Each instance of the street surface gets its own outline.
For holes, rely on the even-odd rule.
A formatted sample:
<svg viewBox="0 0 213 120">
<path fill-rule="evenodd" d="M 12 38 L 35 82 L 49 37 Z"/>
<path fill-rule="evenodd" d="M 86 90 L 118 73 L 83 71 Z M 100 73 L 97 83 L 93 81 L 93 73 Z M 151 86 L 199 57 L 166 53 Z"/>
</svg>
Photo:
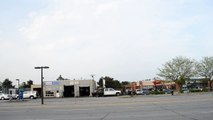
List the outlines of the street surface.
<svg viewBox="0 0 213 120">
<path fill-rule="evenodd" d="M 208 93 L 199 93 L 175 95 L 174 96 L 168 95 L 156 95 L 138 96 L 132 97 L 128 96 L 110 97 L 102 97 L 96 98 L 97 97 L 74 98 L 64 98 L 44 99 L 44 105 L 41 105 L 41 100 L 39 99 L 34 100 L 16 101 L 0 101 L 0 120 L 213 120 L 213 93 L 212 92 Z"/>
</svg>

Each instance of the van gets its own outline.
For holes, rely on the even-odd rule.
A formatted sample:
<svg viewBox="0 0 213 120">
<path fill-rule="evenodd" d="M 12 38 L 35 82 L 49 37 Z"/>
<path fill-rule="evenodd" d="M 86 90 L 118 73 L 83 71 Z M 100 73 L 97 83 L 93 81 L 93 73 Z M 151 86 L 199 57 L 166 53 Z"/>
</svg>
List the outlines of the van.
<svg viewBox="0 0 213 120">
<path fill-rule="evenodd" d="M 23 98 L 36 99 L 38 96 L 38 92 L 36 91 L 24 91 L 23 94 Z"/>
</svg>

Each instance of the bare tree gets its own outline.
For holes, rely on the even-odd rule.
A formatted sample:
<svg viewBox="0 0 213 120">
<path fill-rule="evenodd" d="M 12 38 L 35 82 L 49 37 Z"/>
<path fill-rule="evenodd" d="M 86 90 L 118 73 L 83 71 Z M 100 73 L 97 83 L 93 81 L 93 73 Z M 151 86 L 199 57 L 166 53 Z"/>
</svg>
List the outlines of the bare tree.
<svg viewBox="0 0 213 120">
<path fill-rule="evenodd" d="M 180 57 L 173 58 L 172 60 L 165 63 L 161 69 L 159 69 L 159 71 L 158 76 L 162 77 L 167 80 L 171 80 L 175 82 L 176 84 L 176 90 L 180 90 L 180 86 L 185 83 L 185 80 L 189 79 L 189 78 L 194 76 L 196 73 L 196 72 L 195 68 L 196 64 L 195 60 L 192 60 L 188 58 L 180 56 Z"/>
</svg>

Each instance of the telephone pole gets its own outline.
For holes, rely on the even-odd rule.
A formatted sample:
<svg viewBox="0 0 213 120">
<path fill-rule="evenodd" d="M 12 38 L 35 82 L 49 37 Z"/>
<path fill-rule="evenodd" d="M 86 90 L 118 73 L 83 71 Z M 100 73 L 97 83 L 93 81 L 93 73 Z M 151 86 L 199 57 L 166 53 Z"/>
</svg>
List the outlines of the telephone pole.
<svg viewBox="0 0 213 120">
<path fill-rule="evenodd" d="M 35 67 L 35 69 L 41 69 L 41 104 L 44 104 L 44 100 L 42 99 L 44 99 L 43 90 L 43 78 L 44 80 L 43 73 L 43 69 L 49 69 L 49 67 L 47 66 L 42 66 L 40 67 Z"/>
</svg>

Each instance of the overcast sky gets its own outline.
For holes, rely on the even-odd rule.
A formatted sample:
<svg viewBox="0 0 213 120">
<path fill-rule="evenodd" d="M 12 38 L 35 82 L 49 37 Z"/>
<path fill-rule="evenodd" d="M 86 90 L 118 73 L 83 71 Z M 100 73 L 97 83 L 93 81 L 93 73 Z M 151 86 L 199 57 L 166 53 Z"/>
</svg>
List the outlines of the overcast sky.
<svg viewBox="0 0 213 120">
<path fill-rule="evenodd" d="M 0 77 L 0 81 L 4 81 L 5 77 L 14 82 L 16 78 L 22 81 L 32 80 L 36 83 L 40 83 L 40 71 L 33 68 L 36 66 L 48 65 L 51 69 L 45 70 L 44 75 L 45 81 L 56 80 L 59 75 L 65 78 L 74 79 L 87 78 L 91 78 L 90 74 L 94 74 L 97 81 L 101 76 L 109 76 L 121 81 L 136 81 L 145 79 L 154 78 L 158 72 L 158 68 L 167 61 L 177 56 L 183 56 L 196 59 L 198 60 L 205 56 L 213 56 L 213 44 L 213 0 L 0 0 Z"/>
</svg>

